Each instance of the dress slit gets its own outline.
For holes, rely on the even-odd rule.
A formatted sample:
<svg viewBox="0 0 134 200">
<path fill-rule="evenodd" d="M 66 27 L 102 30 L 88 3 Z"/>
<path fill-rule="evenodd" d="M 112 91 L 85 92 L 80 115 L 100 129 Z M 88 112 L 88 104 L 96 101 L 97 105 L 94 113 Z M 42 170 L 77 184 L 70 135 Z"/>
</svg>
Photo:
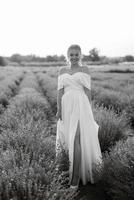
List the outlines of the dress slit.
<svg viewBox="0 0 134 200">
<path fill-rule="evenodd" d="M 76 159 L 74 156 L 76 146 L 75 145 L 76 135 L 77 137 L 78 132 L 77 132 L 79 129 L 79 134 L 78 138 L 79 136 L 79 141 L 80 149 L 81 151 L 81 132 L 80 125 L 80 121 L 78 118 L 77 122 L 76 129 L 73 142 L 73 149 L 72 160 L 73 162 L 71 162 L 72 166 L 71 167 L 70 180 L 70 184 L 72 180 L 74 175 L 74 163 L 74 159 Z M 80 174 L 81 160 L 81 155 L 82 155 L 80 151 L 79 169 L 79 177 L 80 179 Z M 79 128 L 78 130 L 78 126 L 79 124 Z"/>
</svg>

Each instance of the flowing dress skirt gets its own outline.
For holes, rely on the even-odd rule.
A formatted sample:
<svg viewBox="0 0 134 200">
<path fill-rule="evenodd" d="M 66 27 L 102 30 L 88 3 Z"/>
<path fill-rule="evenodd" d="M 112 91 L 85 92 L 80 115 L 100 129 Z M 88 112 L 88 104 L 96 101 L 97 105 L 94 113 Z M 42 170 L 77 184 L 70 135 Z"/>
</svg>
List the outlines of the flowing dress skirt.
<svg viewBox="0 0 134 200">
<path fill-rule="evenodd" d="M 99 142 L 98 137 L 98 131 L 99 127 L 94 118 L 90 104 L 87 96 L 84 91 L 80 90 L 71 89 L 67 91 L 66 91 L 62 97 L 62 121 L 59 120 L 57 123 L 57 133 L 56 144 L 58 145 L 59 141 L 64 147 L 64 149 L 68 151 L 69 155 L 69 160 L 70 164 L 69 168 L 70 180 L 72 179 L 74 154 L 74 141 L 78 123 L 79 120 L 80 126 L 80 134 L 81 156 L 81 167 L 80 178 L 82 181 L 83 185 L 84 185 L 88 182 L 94 183 L 93 170 L 93 166 L 97 163 L 101 163 L 102 159 L 101 151 Z"/>
</svg>

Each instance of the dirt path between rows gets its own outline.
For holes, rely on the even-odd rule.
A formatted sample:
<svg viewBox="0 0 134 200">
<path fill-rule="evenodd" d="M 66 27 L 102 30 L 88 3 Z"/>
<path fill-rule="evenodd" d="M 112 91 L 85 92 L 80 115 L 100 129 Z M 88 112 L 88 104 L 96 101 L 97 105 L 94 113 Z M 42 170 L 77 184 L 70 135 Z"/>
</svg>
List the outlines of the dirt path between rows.
<svg viewBox="0 0 134 200">
<path fill-rule="evenodd" d="M 79 200 L 79 199 L 86 200 L 107 200 L 106 197 L 106 196 L 100 184 L 94 184 L 94 185 L 89 183 L 88 184 L 84 186 L 82 185 L 80 185 L 78 197 L 77 195 L 76 199 Z"/>
</svg>

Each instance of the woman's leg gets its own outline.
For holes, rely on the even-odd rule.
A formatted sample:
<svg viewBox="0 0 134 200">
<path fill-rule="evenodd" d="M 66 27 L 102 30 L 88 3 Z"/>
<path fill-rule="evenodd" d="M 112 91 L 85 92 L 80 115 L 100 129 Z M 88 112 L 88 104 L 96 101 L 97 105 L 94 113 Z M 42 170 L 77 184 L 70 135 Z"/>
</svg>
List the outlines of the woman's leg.
<svg viewBox="0 0 134 200">
<path fill-rule="evenodd" d="M 71 185 L 77 185 L 78 183 L 79 178 L 80 174 L 80 170 L 81 158 L 81 153 L 80 138 L 80 129 L 79 120 L 78 123 L 75 137 L 74 144 L 74 157 L 73 168 L 73 172 L 72 176 Z"/>
</svg>

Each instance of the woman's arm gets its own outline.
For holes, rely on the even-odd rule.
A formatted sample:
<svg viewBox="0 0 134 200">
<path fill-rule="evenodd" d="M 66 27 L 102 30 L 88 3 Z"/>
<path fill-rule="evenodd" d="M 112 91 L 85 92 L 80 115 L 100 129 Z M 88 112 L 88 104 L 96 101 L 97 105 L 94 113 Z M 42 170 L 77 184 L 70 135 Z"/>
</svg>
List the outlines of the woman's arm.
<svg viewBox="0 0 134 200">
<path fill-rule="evenodd" d="M 85 94 L 86 94 L 88 98 L 91 105 L 92 106 L 91 94 L 91 90 L 87 89 L 89 88 L 84 87 Z"/>
<path fill-rule="evenodd" d="M 57 114 L 56 115 L 58 119 L 60 118 L 61 120 L 61 112 L 62 114 L 61 110 L 62 112 L 62 107 L 61 100 L 64 93 L 64 87 L 58 90 L 57 91 Z M 63 73 L 64 69 L 65 68 L 61 68 L 58 73 L 58 76 Z"/>
<path fill-rule="evenodd" d="M 84 90 L 88 98 L 91 105 L 92 107 L 91 94 L 91 89 L 90 89 L 86 87 L 84 87 Z M 83 72 L 87 73 L 90 77 L 90 72 L 88 67 L 87 66 L 83 66 Z M 90 87 L 91 87 L 91 86 L 90 85 Z"/>
<path fill-rule="evenodd" d="M 62 107 L 61 100 L 64 93 L 64 88 L 63 88 L 59 90 L 58 89 L 57 96 L 57 110 L 56 117 L 58 121 L 59 119 L 59 117 L 61 121 L 62 119 Z"/>
<path fill-rule="evenodd" d="M 61 106 L 62 108 L 61 104 L 61 100 L 64 93 L 64 88 L 63 88 L 59 90 L 57 90 L 57 111 L 61 111 Z"/>
</svg>

